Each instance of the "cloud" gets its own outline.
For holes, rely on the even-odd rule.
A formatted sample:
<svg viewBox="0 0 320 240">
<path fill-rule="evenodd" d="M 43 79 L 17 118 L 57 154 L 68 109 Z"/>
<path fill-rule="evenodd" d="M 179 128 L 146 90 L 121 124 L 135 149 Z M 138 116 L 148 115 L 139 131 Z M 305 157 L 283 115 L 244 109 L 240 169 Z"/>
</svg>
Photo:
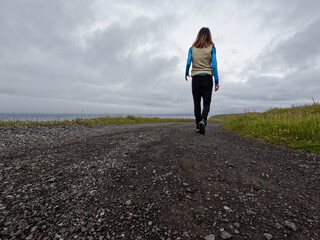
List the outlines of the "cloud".
<svg viewBox="0 0 320 240">
<path fill-rule="evenodd" d="M 224 98 L 230 99 L 234 100 L 235 109 L 246 108 L 244 109 L 265 110 L 270 107 L 283 106 L 289 106 L 294 104 L 311 102 L 313 98 L 320 102 L 320 83 L 319 85 L 320 70 L 319 66 L 320 60 L 320 50 L 316 47 L 320 36 L 317 30 L 320 26 L 320 19 L 311 23 L 307 26 L 286 39 L 281 39 L 275 44 L 271 44 L 265 47 L 261 53 L 238 75 L 247 80 L 240 82 L 227 82 L 225 85 Z"/>
<path fill-rule="evenodd" d="M 0 55 L 0 112 L 71 112 L 141 114 L 156 113 L 193 113 L 193 107 L 190 82 L 185 82 L 184 77 L 185 64 L 188 50 L 195 38 L 198 30 L 204 25 L 211 28 L 216 46 L 221 89 L 213 95 L 211 114 L 231 112 L 240 112 L 246 109 L 264 110 L 272 106 L 286 106 L 319 98 L 319 75 L 320 51 L 318 47 L 320 20 L 317 9 L 318 1 L 269 1 L 268 5 L 258 1 L 237 2 L 233 1 L 213 2 L 158 1 L 154 2 L 120 0 L 116 1 L 90 1 L 80 0 L 70 1 L 13 0 L 0 2 Z"/>
<path fill-rule="evenodd" d="M 270 47 L 260 58 L 264 68 L 282 68 L 286 67 L 291 68 L 297 68 L 301 69 L 305 68 L 309 66 L 313 66 L 319 59 L 320 49 L 317 45 L 320 38 L 320 33 L 318 30 L 320 27 L 320 18 L 314 22 L 309 25 L 305 28 L 291 36 L 287 39 L 283 40 L 275 45 Z"/>
<path fill-rule="evenodd" d="M 86 12 L 79 2 L 69 10 L 70 6 L 61 1 L 42 9 L 45 4 L 33 2 L 25 14 L 20 15 L 16 12 L 17 19 L 11 14 L 6 18 L 7 23 L 12 19 L 19 23 L 25 22 L 29 27 L 24 28 L 18 24 L 7 25 L 5 31 L 14 40 L 2 39 L 1 43 L 6 46 L 6 58 L 2 58 L 2 85 L 7 87 L 2 89 L 2 93 L 19 97 L 39 98 L 43 101 L 47 99 L 57 99 L 61 101 L 78 103 L 89 102 L 93 104 L 118 105 L 118 112 L 130 111 L 133 105 L 140 107 L 145 111 L 146 107 L 161 109 L 176 98 L 171 89 L 179 86 L 171 75 L 177 69 L 178 57 L 165 55 L 163 44 L 166 40 L 166 33 L 170 28 L 170 23 L 175 21 L 174 15 L 166 14 L 153 18 L 146 16 L 138 16 L 123 25 L 123 21 L 115 20 L 105 26 L 93 29 L 94 24 L 92 12 Z M 48 15 L 49 19 L 42 21 L 33 18 L 29 15 L 34 11 L 33 6 L 45 11 L 38 15 L 43 17 Z M 69 14 L 75 11 L 78 16 L 70 19 Z M 57 14 L 53 17 L 49 11 L 55 10 Z M 67 21 L 67 26 L 63 25 L 63 19 Z M 45 109 L 46 102 L 40 110 Z M 6 6 L 7 12 L 11 6 Z M 64 111 L 57 107 L 57 111 Z M 8 107 L 2 107 L 8 111 Z M 73 19 L 83 19 L 77 21 Z M 31 111 L 35 110 L 31 106 Z"/>
</svg>

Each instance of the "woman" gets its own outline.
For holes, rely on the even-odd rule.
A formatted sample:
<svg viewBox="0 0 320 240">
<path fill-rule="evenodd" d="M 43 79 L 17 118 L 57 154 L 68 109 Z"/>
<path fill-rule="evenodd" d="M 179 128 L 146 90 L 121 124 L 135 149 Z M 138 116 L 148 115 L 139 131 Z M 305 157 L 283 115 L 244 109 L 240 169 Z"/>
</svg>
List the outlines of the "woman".
<svg viewBox="0 0 320 240">
<path fill-rule="evenodd" d="M 219 90 L 219 81 L 217 68 L 216 51 L 214 44 L 212 40 L 211 33 L 209 28 L 203 27 L 198 33 L 195 41 L 192 46 L 189 50 L 186 68 L 185 78 L 186 82 L 189 75 L 189 69 L 192 62 L 191 78 L 192 76 L 192 91 L 194 103 L 194 111 L 196 123 L 196 132 L 203 134 L 205 134 L 205 128 L 207 124 L 207 118 L 210 108 L 211 98 L 212 94 L 213 82 L 212 76 L 214 76 L 215 82 L 215 91 Z M 203 98 L 203 109 L 201 114 L 201 98 Z"/>
</svg>

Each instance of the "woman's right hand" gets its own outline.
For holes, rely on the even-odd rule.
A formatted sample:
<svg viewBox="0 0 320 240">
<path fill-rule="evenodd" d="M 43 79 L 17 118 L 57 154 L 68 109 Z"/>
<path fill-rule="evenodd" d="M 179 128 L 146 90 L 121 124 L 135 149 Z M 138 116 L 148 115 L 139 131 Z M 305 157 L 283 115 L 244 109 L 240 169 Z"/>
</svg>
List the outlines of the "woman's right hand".
<svg viewBox="0 0 320 240">
<path fill-rule="evenodd" d="M 187 77 L 190 75 L 185 75 L 185 80 L 188 81 Z"/>
</svg>

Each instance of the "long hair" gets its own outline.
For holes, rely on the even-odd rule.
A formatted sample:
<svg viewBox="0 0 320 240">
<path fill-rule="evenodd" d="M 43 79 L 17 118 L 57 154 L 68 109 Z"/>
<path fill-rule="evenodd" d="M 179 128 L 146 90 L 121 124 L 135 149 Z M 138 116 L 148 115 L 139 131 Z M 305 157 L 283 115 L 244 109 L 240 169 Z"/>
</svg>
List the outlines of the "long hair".
<svg viewBox="0 0 320 240">
<path fill-rule="evenodd" d="M 206 27 L 202 27 L 198 33 L 195 41 L 192 45 L 192 47 L 200 48 L 207 47 L 211 45 L 214 45 L 211 34 L 210 29 Z"/>
</svg>

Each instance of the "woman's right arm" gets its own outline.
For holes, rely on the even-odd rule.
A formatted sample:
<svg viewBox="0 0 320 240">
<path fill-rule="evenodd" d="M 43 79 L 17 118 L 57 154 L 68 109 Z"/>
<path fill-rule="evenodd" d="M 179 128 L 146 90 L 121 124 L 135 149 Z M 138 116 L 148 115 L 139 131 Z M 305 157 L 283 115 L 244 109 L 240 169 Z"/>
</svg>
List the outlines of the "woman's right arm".
<svg viewBox="0 0 320 240">
<path fill-rule="evenodd" d="M 191 65 L 192 59 L 192 47 L 190 47 L 188 54 L 187 62 L 186 67 L 185 78 L 187 81 L 187 76 L 189 76 L 189 70 Z"/>
</svg>

